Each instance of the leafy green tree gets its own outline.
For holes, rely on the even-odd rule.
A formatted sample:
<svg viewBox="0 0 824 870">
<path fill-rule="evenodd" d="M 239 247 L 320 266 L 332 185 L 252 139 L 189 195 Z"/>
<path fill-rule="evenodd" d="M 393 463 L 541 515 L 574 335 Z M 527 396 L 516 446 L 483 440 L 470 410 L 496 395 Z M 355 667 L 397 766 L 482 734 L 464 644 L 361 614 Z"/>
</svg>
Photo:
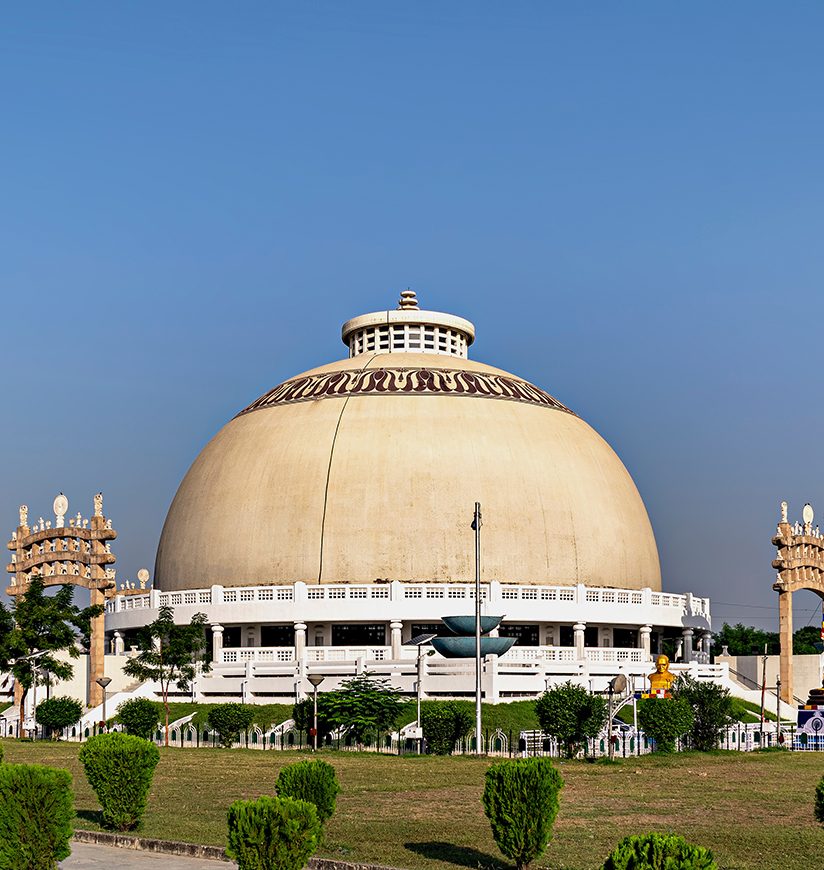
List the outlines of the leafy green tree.
<svg viewBox="0 0 824 870">
<path fill-rule="evenodd" d="M 551 837 L 553 825 L 559 809 L 558 796 L 564 780 L 550 760 L 545 758 L 530 758 L 496 763 L 488 767 L 482 800 L 485 812 L 490 821 L 494 838 L 501 852 L 516 863 L 517 870 L 526 870 L 533 861 L 544 853 Z"/>
<path fill-rule="evenodd" d="M 535 703 L 535 712 L 542 730 L 554 737 L 564 746 L 567 757 L 572 758 L 584 739 L 596 737 L 607 721 L 607 704 L 605 699 L 592 694 L 579 685 L 568 681 L 545 692 Z"/>
<path fill-rule="evenodd" d="M 769 632 L 739 623 L 734 626 L 724 623 L 720 632 L 715 634 L 713 651 L 717 655 L 721 654 L 723 647 L 727 646 L 731 656 L 763 655 L 766 644 L 768 655 L 778 654 L 780 650 L 780 644 L 778 634 L 773 632 Z"/>
<path fill-rule="evenodd" d="M 159 705 L 147 698 L 138 697 L 124 701 L 117 707 L 117 717 L 124 726 L 128 734 L 151 740 L 157 726 L 160 716 Z"/>
<path fill-rule="evenodd" d="M 821 630 L 819 626 L 810 625 L 797 629 L 793 635 L 793 653 L 797 655 L 807 655 L 820 654 L 822 650 Z"/>
<path fill-rule="evenodd" d="M 687 700 L 682 698 L 651 698 L 640 702 L 638 706 L 638 721 L 644 732 L 655 741 L 657 749 L 662 752 L 673 752 L 676 740 L 689 732 L 692 727 L 694 719 L 693 711 Z"/>
<path fill-rule="evenodd" d="M 250 706 L 237 703 L 226 703 L 210 707 L 208 714 L 208 724 L 218 735 L 221 745 L 225 748 L 230 748 L 241 732 L 246 732 L 252 725 L 254 718 L 254 711 Z"/>
<path fill-rule="evenodd" d="M 36 721 L 47 729 L 52 734 L 79 722 L 82 714 L 82 706 L 80 702 L 68 696 L 62 696 L 45 700 L 38 704 L 35 713 Z"/>
<path fill-rule="evenodd" d="M 10 615 L 4 608 L 0 616 L 0 668 L 11 672 L 21 689 L 20 710 L 21 737 L 25 701 L 31 687 L 45 682 L 44 672 L 60 680 L 69 680 L 73 674 L 73 665 L 56 657 L 58 652 L 65 652 L 72 658 L 79 658 L 78 639 L 89 635 L 91 618 L 103 612 L 103 606 L 97 605 L 81 609 L 73 603 L 74 588 L 69 584 L 58 587 L 55 594 L 47 596 L 42 578 L 33 578 L 26 591 L 15 598 Z M 13 617 L 14 627 L 9 627 L 8 616 Z"/>
<path fill-rule="evenodd" d="M 673 696 L 677 698 L 683 698 L 692 708 L 694 718 L 690 732 L 692 747 L 700 751 L 710 751 L 716 748 L 722 732 L 733 723 L 733 700 L 729 691 L 716 683 L 708 681 L 697 681 L 683 673 L 678 679 L 674 687 Z"/>
<path fill-rule="evenodd" d="M 295 729 L 308 735 L 314 724 L 314 708 L 313 697 L 298 702 L 293 706 L 292 715 L 295 725 Z M 318 693 L 318 745 L 335 727 L 329 718 L 329 696 L 334 693 Z"/>
<path fill-rule="evenodd" d="M 403 702 L 400 690 L 390 686 L 388 680 L 375 678 L 372 674 L 366 672 L 342 683 L 339 689 L 325 694 L 325 714 L 329 723 L 335 728 L 342 727 L 352 734 L 360 745 L 368 734 L 380 734 L 393 730 L 400 715 Z"/>
<path fill-rule="evenodd" d="M 421 705 L 421 725 L 428 752 L 432 754 L 441 755 L 451 754 L 457 741 L 465 737 L 474 726 L 474 713 L 470 703 L 459 701 L 430 701 Z"/>
<path fill-rule="evenodd" d="M 169 744 L 169 704 L 168 693 L 173 682 L 181 692 L 188 691 L 200 665 L 204 672 L 208 672 L 211 667 L 206 648 L 205 631 L 206 615 L 202 613 L 195 614 L 188 625 L 176 625 L 173 608 L 167 605 L 160 607 L 157 618 L 142 629 L 138 637 L 139 652 L 127 662 L 123 669 L 123 673 L 140 680 L 152 680 L 160 684 L 162 700 L 165 713 L 165 746 Z"/>
</svg>

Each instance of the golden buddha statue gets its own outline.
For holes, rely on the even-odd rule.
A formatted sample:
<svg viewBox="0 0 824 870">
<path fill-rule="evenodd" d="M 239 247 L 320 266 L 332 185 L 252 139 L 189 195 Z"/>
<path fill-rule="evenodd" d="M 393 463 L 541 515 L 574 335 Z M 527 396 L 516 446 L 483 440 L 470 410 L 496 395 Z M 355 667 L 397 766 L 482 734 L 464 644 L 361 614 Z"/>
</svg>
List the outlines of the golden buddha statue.
<svg viewBox="0 0 824 870">
<path fill-rule="evenodd" d="M 675 675 L 669 671 L 669 658 L 665 655 L 659 655 L 656 659 L 656 670 L 648 676 L 650 684 L 650 692 L 656 692 L 661 690 L 670 691 L 676 679 Z"/>
</svg>

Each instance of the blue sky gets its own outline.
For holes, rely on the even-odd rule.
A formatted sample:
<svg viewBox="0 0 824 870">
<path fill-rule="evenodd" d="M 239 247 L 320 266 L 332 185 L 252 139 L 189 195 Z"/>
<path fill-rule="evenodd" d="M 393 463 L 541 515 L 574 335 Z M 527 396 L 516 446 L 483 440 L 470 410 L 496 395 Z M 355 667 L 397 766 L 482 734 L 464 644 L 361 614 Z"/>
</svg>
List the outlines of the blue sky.
<svg viewBox="0 0 824 870">
<path fill-rule="evenodd" d="M 338 325 L 352 315 L 393 304 L 400 289 L 411 285 L 426 306 L 468 316 L 479 328 L 473 356 L 532 379 L 580 413 L 612 443 L 637 481 L 655 526 L 667 588 L 713 596 L 715 619 L 775 624 L 771 537 L 782 497 L 797 517 L 805 500 L 824 507 L 820 438 L 824 425 L 820 388 L 824 211 L 823 7 L 816 3 L 331 3 L 305 3 L 47 3 L 6 7 L 0 24 L 2 380 L 6 423 L 0 430 L 0 516 L 10 532 L 19 502 L 44 515 L 59 489 L 85 514 L 99 488 L 117 528 L 120 578 L 152 565 L 159 531 L 177 484 L 200 448 L 229 417 L 263 391 L 298 371 L 343 355 Z M 814 608 L 813 596 L 797 597 L 797 608 Z"/>
</svg>

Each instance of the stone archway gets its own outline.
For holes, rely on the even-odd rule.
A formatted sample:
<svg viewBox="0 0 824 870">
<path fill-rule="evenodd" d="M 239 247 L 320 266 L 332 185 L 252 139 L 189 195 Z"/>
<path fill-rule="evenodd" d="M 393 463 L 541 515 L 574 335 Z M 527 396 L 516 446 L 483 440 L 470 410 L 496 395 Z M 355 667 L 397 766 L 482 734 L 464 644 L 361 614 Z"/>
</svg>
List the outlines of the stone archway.
<svg viewBox="0 0 824 870">
<path fill-rule="evenodd" d="M 814 513 L 809 503 L 804 507 L 802 523 L 791 524 L 788 520 L 786 502 L 781 503 L 781 519 L 771 543 L 779 550 L 771 565 L 778 571 L 777 581 L 772 585 L 779 595 L 780 676 L 782 700 L 789 704 L 794 704 L 792 662 L 793 623 L 792 610 L 792 593 L 803 589 L 810 590 L 824 600 L 824 537 L 817 526 L 813 528 Z"/>
</svg>

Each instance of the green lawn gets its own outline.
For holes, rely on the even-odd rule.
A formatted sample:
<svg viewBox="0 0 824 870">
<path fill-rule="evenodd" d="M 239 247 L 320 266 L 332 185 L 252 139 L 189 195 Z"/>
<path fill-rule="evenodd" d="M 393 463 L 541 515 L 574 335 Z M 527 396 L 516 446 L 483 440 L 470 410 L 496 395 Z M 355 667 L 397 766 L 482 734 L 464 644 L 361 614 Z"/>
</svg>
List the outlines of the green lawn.
<svg viewBox="0 0 824 870">
<path fill-rule="evenodd" d="M 649 756 L 613 764 L 559 763 L 565 780 L 555 837 L 545 858 L 537 865 L 555 870 L 595 870 L 618 840 L 628 834 L 653 830 L 674 831 L 713 849 L 722 868 L 738 870 L 803 870 L 822 866 L 824 832 L 812 819 L 814 786 L 824 773 L 824 757 L 811 753 L 768 752 L 744 754 L 726 753 Z M 502 866 L 480 803 L 487 760 L 322 752 L 322 756 L 335 765 L 343 788 L 322 854 L 351 861 L 379 863 L 416 870 L 499 870 Z M 162 749 L 143 830 L 145 836 L 214 844 L 224 844 L 226 809 L 233 800 L 271 793 L 280 766 L 305 756 L 294 752 L 199 749 Z M 95 828 L 97 805 L 77 763 L 78 744 L 30 743 L 3 740 L 7 762 L 37 762 L 67 767 L 74 776 L 79 827 Z"/>
</svg>

